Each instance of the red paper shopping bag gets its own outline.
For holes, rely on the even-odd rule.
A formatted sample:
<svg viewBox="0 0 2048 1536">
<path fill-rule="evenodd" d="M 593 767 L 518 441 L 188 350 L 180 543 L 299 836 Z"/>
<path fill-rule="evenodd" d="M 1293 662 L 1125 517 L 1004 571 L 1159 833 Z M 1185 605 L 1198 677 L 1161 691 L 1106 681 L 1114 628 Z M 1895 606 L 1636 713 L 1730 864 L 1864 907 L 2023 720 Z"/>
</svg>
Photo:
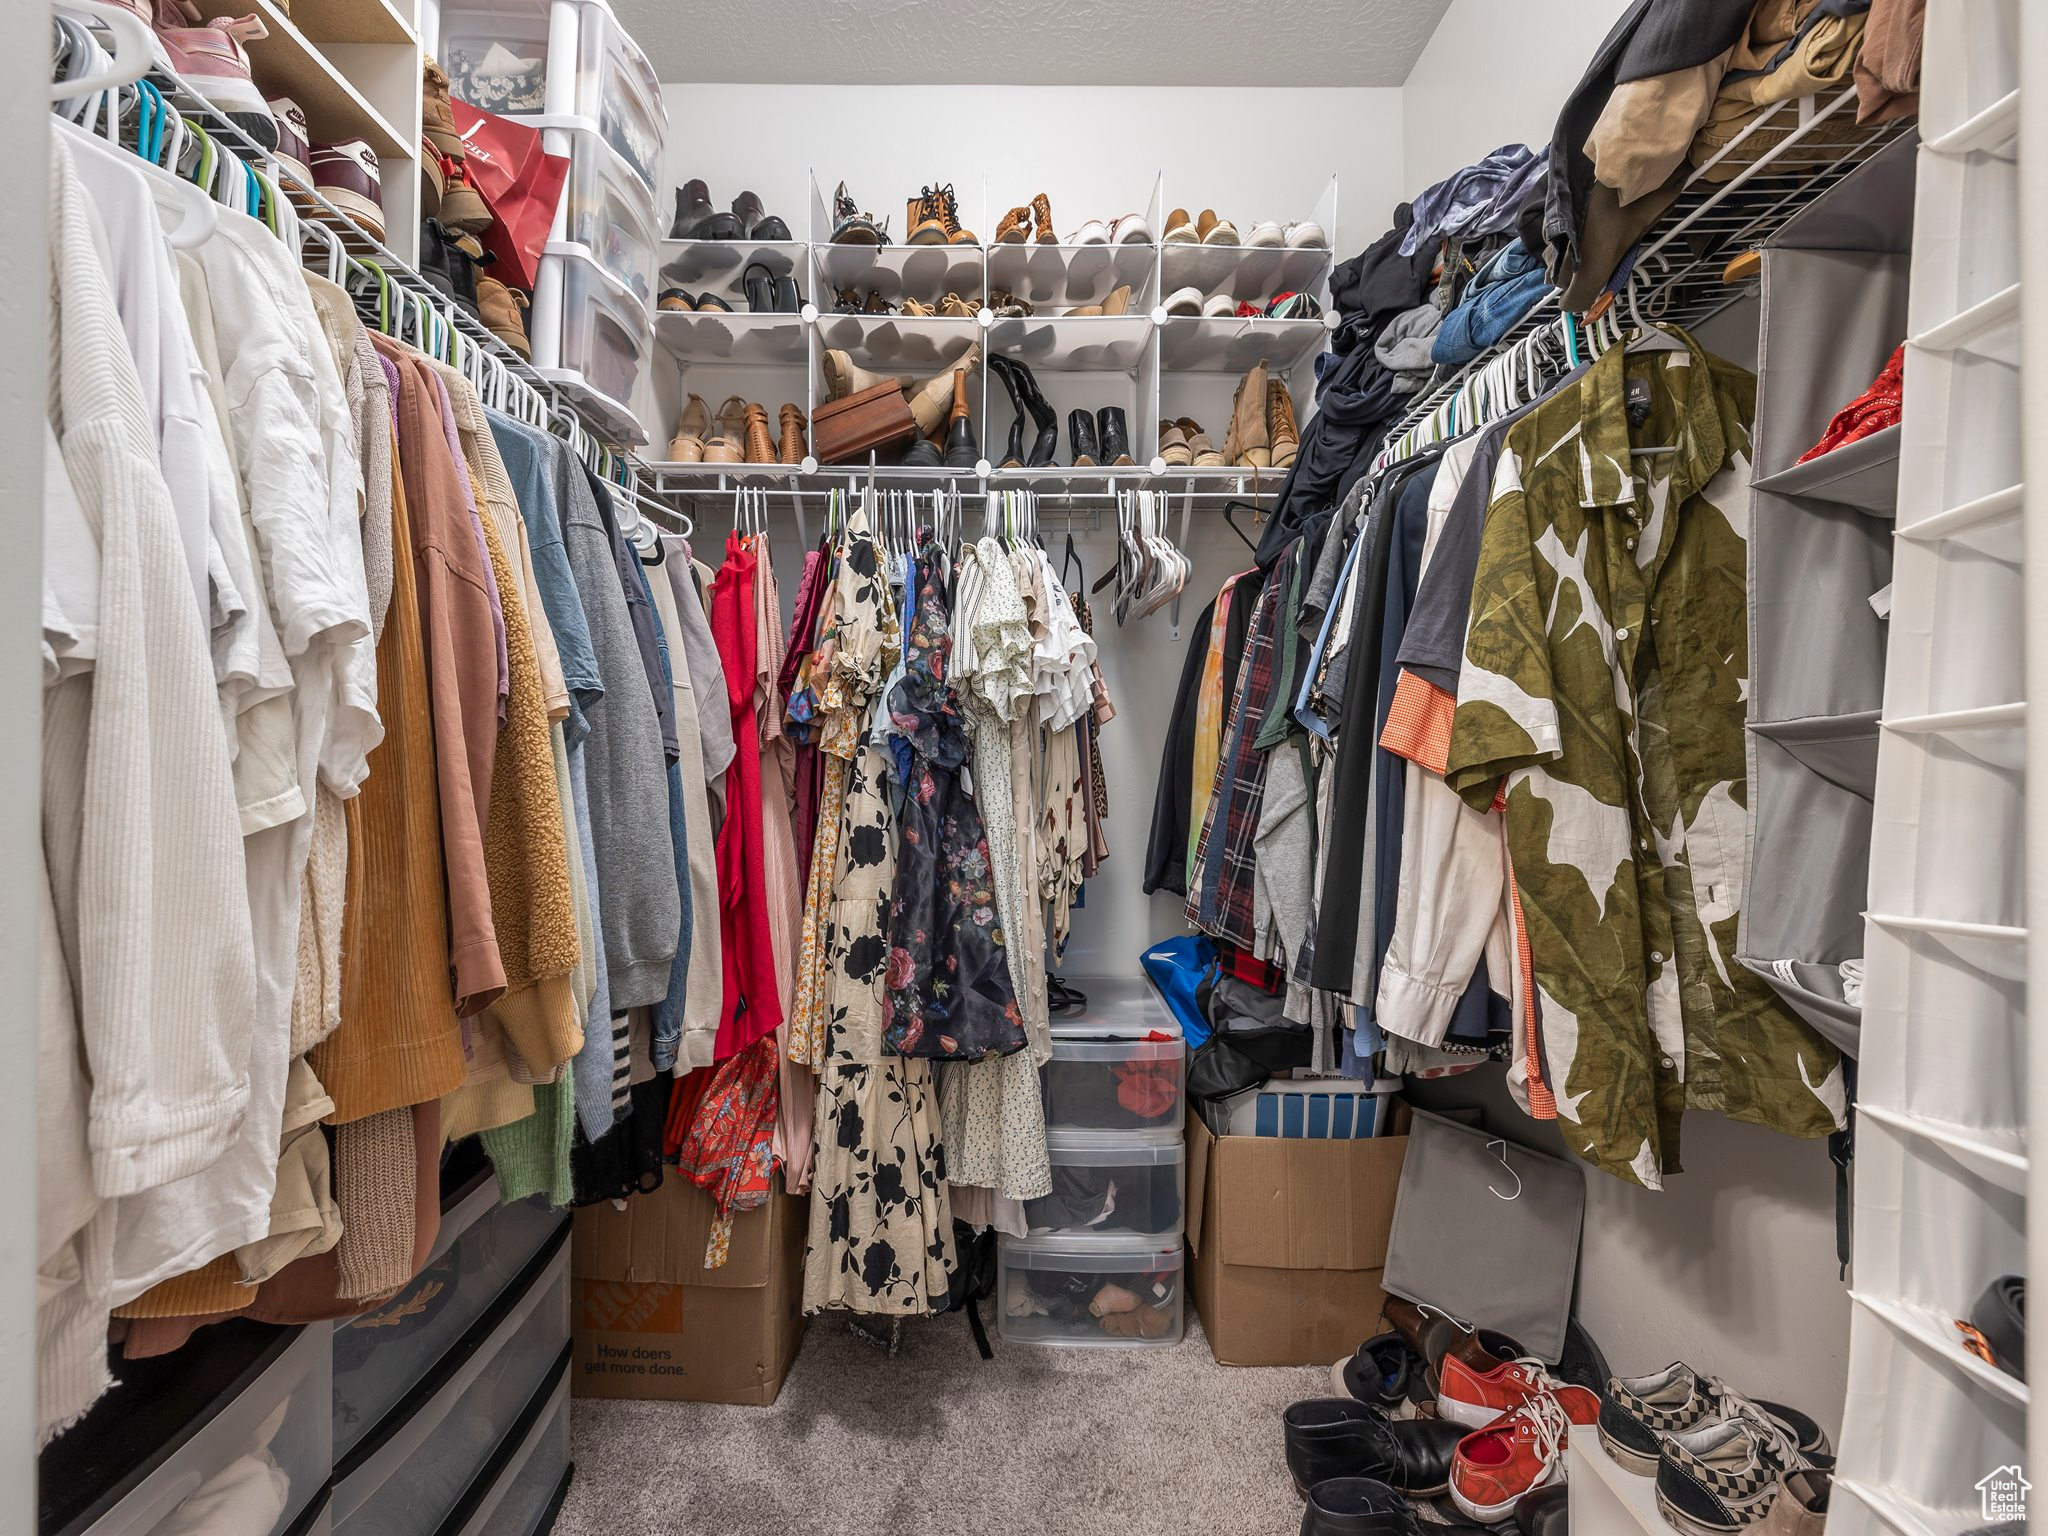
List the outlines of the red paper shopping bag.
<svg viewBox="0 0 2048 1536">
<path fill-rule="evenodd" d="M 466 146 L 468 176 L 494 217 L 493 225 L 478 237 L 497 258 L 493 275 L 512 286 L 531 290 L 569 168 L 568 158 L 545 153 L 540 132 L 517 119 L 484 112 L 457 98 L 450 100 L 455 124 Z"/>
</svg>

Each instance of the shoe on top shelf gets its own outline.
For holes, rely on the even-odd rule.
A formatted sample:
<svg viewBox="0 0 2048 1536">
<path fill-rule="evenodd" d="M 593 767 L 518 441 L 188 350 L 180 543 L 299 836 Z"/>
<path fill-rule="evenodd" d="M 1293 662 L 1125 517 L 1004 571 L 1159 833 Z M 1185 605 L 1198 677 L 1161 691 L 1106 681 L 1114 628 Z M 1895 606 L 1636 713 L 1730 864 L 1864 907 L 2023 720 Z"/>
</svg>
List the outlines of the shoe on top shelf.
<svg viewBox="0 0 2048 1536">
<path fill-rule="evenodd" d="M 1175 208 L 1168 216 L 1165 230 L 1161 238 L 1161 244 L 1199 243 L 1200 237 L 1186 208 Z"/>
<path fill-rule="evenodd" d="M 675 240 L 738 240 L 744 235 L 744 224 L 738 213 L 719 211 L 711 201 L 707 183 L 701 179 L 691 179 L 676 191 L 676 209 L 669 237 Z"/>
<path fill-rule="evenodd" d="M 1102 220 L 1092 219 L 1087 221 L 1069 236 L 1065 244 L 1076 247 L 1109 245 L 1111 240 L 1108 227 Z"/>
<path fill-rule="evenodd" d="M 1284 236 L 1282 226 L 1276 222 L 1266 221 L 1254 225 L 1243 243 L 1248 248 L 1278 248 L 1284 245 Z"/>
<path fill-rule="evenodd" d="M 1288 249 L 1327 249 L 1329 243 L 1327 235 L 1320 225 L 1312 221 L 1300 221 L 1284 225 L 1283 240 Z"/>
<path fill-rule="evenodd" d="M 1239 244 L 1239 235 L 1235 225 L 1231 221 L 1221 218 L 1211 209 L 1205 209 L 1197 222 L 1196 229 L 1202 245 L 1233 246 Z"/>
<path fill-rule="evenodd" d="M 157 32 L 172 70 L 265 151 L 274 150 L 278 142 L 278 126 L 259 88 L 253 82 L 245 43 L 265 39 L 269 32 L 260 17 L 252 15 L 237 19 L 219 18 L 204 27 L 160 27 Z"/>
<path fill-rule="evenodd" d="M 267 100 L 266 107 L 276 124 L 278 138 L 273 154 L 280 164 L 303 188 L 312 189 L 313 179 L 310 167 L 311 141 L 304 113 L 296 101 L 287 96 Z M 432 213 L 432 209 L 423 209 L 423 213 Z"/>
<path fill-rule="evenodd" d="M 330 205 L 362 227 L 381 243 L 385 237 L 384 215 L 381 203 L 381 178 L 378 158 L 368 143 L 360 138 L 312 146 L 311 165 L 316 190 Z"/>
<path fill-rule="evenodd" d="M 741 238 L 766 242 L 788 242 L 792 237 L 785 221 L 779 216 L 766 214 L 762 201 L 756 193 L 747 190 L 736 196 L 731 205 L 731 212 L 741 223 Z"/>
<path fill-rule="evenodd" d="M 1131 213 L 1119 217 L 1111 222 L 1109 229 L 1109 242 L 1119 245 L 1148 245 L 1153 243 L 1153 235 L 1150 225 L 1141 214 Z"/>
<path fill-rule="evenodd" d="M 830 239 L 835 244 L 878 245 L 889 243 L 885 219 L 878 221 L 871 215 L 860 210 L 847 191 L 846 183 L 842 180 L 838 185 L 832 199 L 833 228 Z"/>
<path fill-rule="evenodd" d="M 906 244 L 972 245 L 978 243 L 974 234 L 962 228 L 958 215 L 957 199 L 952 184 L 922 186 L 918 195 L 906 200 Z"/>
</svg>

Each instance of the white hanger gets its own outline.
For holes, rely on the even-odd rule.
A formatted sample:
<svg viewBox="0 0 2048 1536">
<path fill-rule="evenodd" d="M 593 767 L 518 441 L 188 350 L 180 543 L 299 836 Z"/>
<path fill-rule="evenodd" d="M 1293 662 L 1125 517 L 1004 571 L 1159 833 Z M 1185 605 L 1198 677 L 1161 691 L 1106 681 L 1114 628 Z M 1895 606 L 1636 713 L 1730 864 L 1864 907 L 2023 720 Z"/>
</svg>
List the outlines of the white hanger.
<svg viewBox="0 0 2048 1536">
<path fill-rule="evenodd" d="M 103 27 L 113 35 L 116 51 L 104 67 L 72 80 L 54 83 L 49 88 L 52 103 L 108 92 L 140 80 L 155 62 L 156 41 L 153 30 L 136 13 L 101 0 L 59 0 L 54 10 Z"/>
<path fill-rule="evenodd" d="M 175 248 L 188 249 L 201 245 L 213 234 L 216 224 L 216 206 L 200 188 L 133 154 L 114 148 L 97 135 L 64 118 L 54 117 L 55 128 L 68 143 L 89 156 L 113 160 L 133 169 L 147 183 L 159 207 L 174 210 L 178 216 L 176 225 L 165 236 Z"/>
</svg>

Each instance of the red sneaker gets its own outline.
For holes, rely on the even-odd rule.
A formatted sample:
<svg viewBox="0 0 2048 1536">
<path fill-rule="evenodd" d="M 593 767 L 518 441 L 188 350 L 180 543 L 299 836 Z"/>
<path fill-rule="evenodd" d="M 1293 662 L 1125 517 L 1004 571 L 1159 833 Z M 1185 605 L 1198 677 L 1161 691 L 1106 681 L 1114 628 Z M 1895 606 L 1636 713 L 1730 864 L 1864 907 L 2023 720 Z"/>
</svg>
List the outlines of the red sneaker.
<svg viewBox="0 0 2048 1536">
<path fill-rule="evenodd" d="M 1598 1421 L 1599 1398 L 1587 1389 L 1557 1381 L 1538 1361 L 1527 1359 L 1504 1362 L 1482 1373 L 1454 1355 L 1446 1355 L 1439 1369 L 1438 1416 L 1475 1428 L 1486 1427 L 1536 1395 L 1555 1395 L 1572 1423 L 1591 1425 Z"/>
<path fill-rule="evenodd" d="M 1531 1491 L 1565 1479 L 1565 1455 L 1572 1419 L 1554 1394 L 1542 1392 L 1532 1396 L 1505 1418 L 1462 1439 L 1455 1450 L 1449 1476 L 1449 1491 L 1457 1507 L 1470 1518 L 1487 1525 L 1510 1518 L 1519 1499 Z"/>
</svg>

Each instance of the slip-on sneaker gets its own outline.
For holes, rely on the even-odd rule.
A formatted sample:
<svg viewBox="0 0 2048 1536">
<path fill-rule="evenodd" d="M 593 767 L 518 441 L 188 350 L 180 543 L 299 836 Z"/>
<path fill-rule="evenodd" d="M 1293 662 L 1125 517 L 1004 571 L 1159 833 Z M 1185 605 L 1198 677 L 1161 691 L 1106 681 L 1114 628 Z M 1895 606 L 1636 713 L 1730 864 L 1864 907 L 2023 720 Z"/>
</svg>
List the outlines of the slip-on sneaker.
<svg viewBox="0 0 2048 1536">
<path fill-rule="evenodd" d="M 1134 213 L 1118 217 L 1109 226 L 1110 242 L 1119 245 L 1132 244 L 1147 245 L 1153 243 L 1153 233 L 1149 224 L 1141 215 Z"/>
<path fill-rule="evenodd" d="M 1655 1483 L 1656 1504 L 1668 1523 L 1685 1536 L 1734 1536 L 1764 1522 L 1777 1499 L 1783 1474 L 1803 1470 L 1803 1460 L 1782 1427 L 1745 1404 L 1745 1411 L 1664 1438 Z"/>
<path fill-rule="evenodd" d="M 1536 1359 L 1500 1363 L 1485 1371 L 1477 1370 L 1454 1355 L 1445 1357 L 1438 1374 L 1437 1410 L 1441 1417 L 1474 1428 L 1484 1427 L 1538 1395 L 1555 1395 L 1573 1423 L 1590 1426 L 1600 1418 L 1600 1397 L 1587 1389 L 1559 1382 Z"/>
<path fill-rule="evenodd" d="M 1283 232 L 1284 244 L 1291 249 L 1323 249 L 1328 247 L 1328 237 L 1320 225 L 1312 221 L 1301 221 L 1286 225 Z"/>
<path fill-rule="evenodd" d="M 1167 296 L 1164 306 L 1167 314 L 1173 316 L 1197 316 L 1203 313 L 1204 296 L 1198 287 L 1186 286 Z"/>
<path fill-rule="evenodd" d="M 1108 228 L 1101 220 L 1089 220 L 1069 236 L 1066 242 L 1069 246 L 1082 246 L 1105 245 L 1110 244 L 1110 236 Z"/>
<path fill-rule="evenodd" d="M 1664 1438 L 1715 1421 L 1739 1416 L 1746 1408 L 1774 1421 L 1805 1459 L 1828 1453 L 1828 1437 L 1811 1417 L 1785 1405 L 1749 1399 L 1711 1378 L 1702 1376 L 1682 1362 L 1675 1362 L 1661 1371 L 1636 1378 L 1611 1377 L 1602 1395 L 1597 1430 L 1603 1447 L 1618 1466 L 1643 1477 L 1657 1475 Z"/>
<path fill-rule="evenodd" d="M 1268 221 L 1255 224 L 1243 243 L 1248 248 L 1278 248 L 1284 245 L 1284 234 L 1281 224 Z"/>
<path fill-rule="evenodd" d="M 1469 1518 L 1488 1525 L 1511 1518 L 1519 1501 L 1531 1492 L 1563 1480 L 1571 1422 L 1564 1407 L 1547 1392 L 1530 1398 L 1512 1413 L 1485 1428 L 1471 1432 L 1457 1445 L 1449 1475 L 1450 1494 L 1458 1509 Z"/>
<path fill-rule="evenodd" d="M 1427 1497 L 1443 1491 L 1450 1474 L 1452 1459 L 1463 1437 L 1462 1427 L 1434 1419 L 1393 1420 L 1375 1406 L 1351 1398 L 1307 1399 L 1290 1405 L 1282 1415 L 1286 1461 L 1299 1493 L 1330 1477 L 1365 1476 L 1379 1480 L 1408 1496 Z"/>
<path fill-rule="evenodd" d="M 1232 297 L 1225 293 L 1218 293 L 1207 298 L 1201 306 L 1201 316 L 1208 318 L 1229 318 L 1236 312 L 1236 303 Z"/>
<path fill-rule="evenodd" d="M 1199 243 L 1200 235 L 1187 210 L 1183 208 L 1176 208 L 1169 214 L 1161 243 Z"/>
</svg>

